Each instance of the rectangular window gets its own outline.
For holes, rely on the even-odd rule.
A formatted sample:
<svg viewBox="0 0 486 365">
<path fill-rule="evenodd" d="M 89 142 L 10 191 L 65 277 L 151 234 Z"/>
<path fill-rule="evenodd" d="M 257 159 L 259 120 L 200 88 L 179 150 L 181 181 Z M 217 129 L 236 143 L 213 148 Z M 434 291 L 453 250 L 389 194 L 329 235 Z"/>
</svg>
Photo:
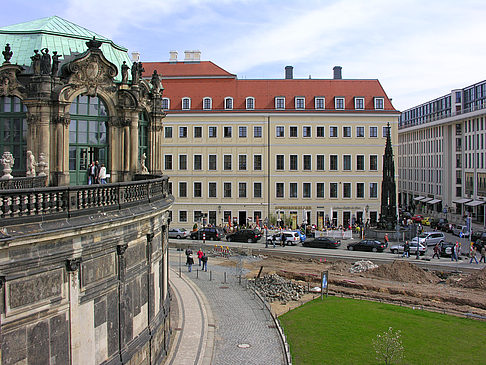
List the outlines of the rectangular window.
<svg viewBox="0 0 486 365">
<path fill-rule="evenodd" d="M 364 138 L 365 136 L 365 127 L 363 126 L 360 126 L 356 127 L 356 137 L 359 138 Z"/>
<path fill-rule="evenodd" d="M 253 185 L 253 197 L 256 198 L 262 198 L 262 183 L 260 182 L 254 182 Z"/>
<path fill-rule="evenodd" d="M 306 138 L 310 138 L 312 134 L 311 131 L 311 126 L 303 126 L 303 137 Z"/>
<path fill-rule="evenodd" d="M 187 138 L 187 127 L 183 126 L 184 127 L 179 127 L 179 138 Z"/>
<path fill-rule="evenodd" d="M 351 183 L 343 183 L 343 198 L 351 198 Z"/>
<path fill-rule="evenodd" d="M 316 197 L 319 198 L 324 198 L 325 196 L 325 183 L 321 183 L 316 183 Z"/>
<path fill-rule="evenodd" d="M 200 182 L 194 182 L 193 186 L 194 188 L 194 197 L 197 198 L 202 197 L 202 183 Z"/>
<path fill-rule="evenodd" d="M 351 127 L 349 126 L 344 126 L 343 129 L 343 137 L 348 138 L 352 137 L 351 136 Z"/>
<path fill-rule="evenodd" d="M 308 171 L 312 170 L 312 166 L 311 155 L 304 155 L 303 158 L 303 170 L 307 170 Z"/>
<path fill-rule="evenodd" d="M 284 155 L 276 155 L 276 170 L 283 170 L 285 169 L 284 165 L 284 161 L 285 161 Z"/>
<path fill-rule="evenodd" d="M 356 158 L 356 169 L 359 171 L 364 171 L 365 167 L 365 162 L 364 155 L 357 155 Z"/>
<path fill-rule="evenodd" d="M 325 98 L 323 97 L 316 97 L 315 100 L 315 109 L 319 109 L 321 110 L 325 109 Z"/>
<path fill-rule="evenodd" d="M 254 98 L 250 97 L 249 96 L 246 100 L 246 109 L 251 110 L 255 109 L 254 108 Z"/>
<path fill-rule="evenodd" d="M 364 108 L 364 98 L 355 98 L 355 109 L 358 110 L 363 110 Z"/>
<path fill-rule="evenodd" d="M 239 155 L 238 158 L 238 169 L 241 170 L 247 170 L 247 156 L 245 155 Z"/>
<path fill-rule="evenodd" d="M 194 129 L 194 138 L 202 138 L 202 127 L 200 126 L 195 126 Z"/>
<path fill-rule="evenodd" d="M 215 126 L 209 126 L 208 129 L 208 137 L 211 138 L 217 138 L 217 127 Z"/>
<path fill-rule="evenodd" d="M 305 98 L 301 97 L 296 97 L 295 100 L 295 109 L 305 109 Z"/>
<path fill-rule="evenodd" d="M 232 170 L 232 155 L 224 155 L 223 158 L 224 170 Z"/>
<path fill-rule="evenodd" d="M 231 198 L 232 194 L 232 187 L 230 182 L 226 182 L 223 184 L 224 188 L 223 197 L 226 198 Z"/>
<path fill-rule="evenodd" d="M 225 109 L 229 110 L 233 109 L 233 99 L 229 97 L 227 98 L 225 98 Z"/>
<path fill-rule="evenodd" d="M 330 132 L 329 134 L 331 138 L 337 138 L 338 136 L 338 127 L 336 126 L 330 126 Z"/>
<path fill-rule="evenodd" d="M 254 126 L 253 129 L 253 137 L 256 138 L 262 138 L 262 127 L 260 126 Z"/>
<path fill-rule="evenodd" d="M 297 170 L 298 168 L 298 155 L 290 155 L 289 159 L 290 163 L 289 168 L 291 170 Z"/>
<path fill-rule="evenodd" d="M 374 99 L 375 105 L 375 109 L 379 110 L 383 110 L 384 108 L 384 98 L 375 97 Z"/>
<path fill-rule="evenodd" d="M 224 138 L 232 138 L 232 127 L 230 126 L 226 126 L 224 127 L 223 128 L 223 134 Z"/>
<path fill-rule="evenodd" d="M 292 198 L 297 198 L 298 192 L 297 183 L 290 183 L 290 188 L 289 197 Z"/>
<path fill-rule="evenodd" d="M 187 222 L 187 211 L 179 211 L 179 222 Z"/>
<path fill-rule="evenodd" d="M 370 165 L 369 169 L 373 171 L 377 171 L 378 169 L 378 165 L 377 167 L 378 161 L 377 163 L 378 156 L 376 155 L 370 155 L 369 157 L 370 161 L 369 162 Z"/>
<path fill-rule="evenodd" d="M 185 110 L 189 110 L 190 108 L 190 99 L 188 98 L 183 98 L 182 101 L 182 109 Z"/>
<path fill-rule="evenodd" d="M 351 155 L 343 155 L 343 170 L 350 171 L 351 169 Z"/>
<path fill-rule="evenodd" d="M 194 155 L 193 158 L 194 158 L 193 163 L 193 169 L 196 170 L 202 170 L 202 155 Z"/>
<path fill-rule="evenodd" d="M 168 191 L 168 192 L 171 196 L 173 193 L 172 186 L 172 182 L 169 182 Z"/>
<path fill-rule="evenodd" d="M 247 127 L 245 126 L 239 126 L 238 131 L 239 129 L 239 138 L 247 138 Z"/>
<path fill-rule="evenodd" d="M 212 171 L 217 170 L 217 155 L 208 155 L 208 170 Z"/>
<path fill-rule="evenodd" d="M 365 187 L 364 183 L 357 183 L 356 186 L 356 197 L 359 198 L 364 198 L 364 191 Z"/>
<path fill-rule="evenodd" d="M 285 137 L 285 127 L 283 126 L 276 126 L 276 137 Z"/>
<path fill-rule="evenodd" d="M 334 171 L 338 170 L 338 156 L 336 155 L 330 155 L 330 170 Z"/>
<path fill-rule="evenodd" d="M 187 155 L 179 155 L 179 170 L 187 170 Z"/>
<path fill-rule="evenodd" d="M 245 182 L 239 182 L 239 186 L 238 191 L 239 191 L 238 196 L 240 198 L 246 198 L 247 196 L 247 183 Z"/>
<path fill-rule="evenodd" d="M 325 167 L 325 155 L 317 155 L 316 158 L 317 163 L 316 166 L 316 170 L 320 171 L 324 171 Z"/>
<path fill-rule="evenodd" d="M 163 98 L 162 100 L 162 104 L 161 106 L 163 110 L 167 110 L 169 109 L 170 101 L 168 98 Z"/>
<path fill-rule="evenodd" d="M 369 134 L 371 138 L 377 138 L 377 129 L 379 129 L 375 126 L 373 126 L 369 127 L 370 134 L 369 132 Z"/>
<path fill-rule="evenodd" d="M 382 137 L 385 138 L 387 137 L 388 132 L 388 128 L 387 126 L 383 126 L 382 129 Z"/>
<path fill-rule="evenodd" d="M 179 182 L 179 197 L 187 197 L 187 183 L 185 182 Z"/>
<path fill-rule="evenodd" d="M 294 138 L 298 137 L 298 127 L 296 126 L 290 126 L 289 129 L 289 137 Z"/>
<path fill-rule="evenodd" d="M 338 196 L 338 184 L 336 183 L 330 183 L 330 198 L 337 198 Z"/>
<path fill-rule="evenodd" d="M 276 197 L 279 198 L 283 198 L 284 196 L 284 183 L 276 183 Z"/>
<path fill-rule="evenodd" d="M 344 109 L 345 99 L 341 97 L 336 97 L 335 100 L 335 109 L 342 110 Z"/>
<path fill-rule="evenodd" d="M 276 97 L 275 100 L 275 108 L 278 109 L 285 109 L 285 98 L 283 97 Z"/>
<path fill-rule="evenodd" d="M 208 197 L 211 198 L 216 198 L 217 196 L 217 183 L 215 182 L 209 182 L 208 187 Z"/>
<path fill-rule="evenodd" d="M 303 183 L 303 190 L 302 195 L 303 193 L 303 198 L 311 198 L 311 183 Z"/>
<path fill-rule="evenodd" d="M 172 155 L 165 155 L 164 158 L 164 169 L 167 170 L 172 170 Z"/>
<path fill-rule="evenodd" d="M 262 169 L 262 155 L 254 155 L 253 158 L 253 170 L 257 171 L 261 171 Z"/>
<path fill-rule="evenodd" d="M 370 198 L 376 198 L 378 197 L 378 193 L 377 189 L 378 185 L 377 183 L 370 183 Z"/>
<path fill-rule="evenodd" d="M 165 138 L 172 138 L 172 127 L 166 126 L 164 129 L 164 134 Z"/>
<path fill-rule="evenodd" d="M 318 138 L 322 138 L 325 137 L 325 127 L 323 126 L 318 126 L 317 129 L 316 134 Z"/>
</svg>

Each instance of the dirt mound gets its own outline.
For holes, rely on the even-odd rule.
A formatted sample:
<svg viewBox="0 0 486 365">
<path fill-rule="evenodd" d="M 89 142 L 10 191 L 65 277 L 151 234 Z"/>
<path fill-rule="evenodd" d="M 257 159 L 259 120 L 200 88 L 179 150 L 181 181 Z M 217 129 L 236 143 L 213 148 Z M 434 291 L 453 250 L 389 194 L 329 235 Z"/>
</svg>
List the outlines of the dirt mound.
<svg viewBox="0 0 486 365">
<path fill-rule="evenodd" d="M 419 284 L 428 283 L 436 283 L 440 280 L 436 275 L 425 271 L 419 267 L 406 261 L 400 260 L 395 260 L 393 263 L 380 265 L 380 266 L 365 273 L 366 276 L 372 276 L 402 282 L 415 283 Z"/>
<path fill-rule="evenodd" d="M 464 278 L 457 281 L 456 280 L 456 285 L 461 287 L 468 288 L 481 289 L 485 289 L 486 291 L 486 267 Z"/>
<path fill-rule="evenodd" d="M 351 265 L 347 262 L 339 260 L 332 262 L 330 267 L 329 268 L 330 271 L 337 272 L 344 272 L 348 271 Z"/>
</svg>

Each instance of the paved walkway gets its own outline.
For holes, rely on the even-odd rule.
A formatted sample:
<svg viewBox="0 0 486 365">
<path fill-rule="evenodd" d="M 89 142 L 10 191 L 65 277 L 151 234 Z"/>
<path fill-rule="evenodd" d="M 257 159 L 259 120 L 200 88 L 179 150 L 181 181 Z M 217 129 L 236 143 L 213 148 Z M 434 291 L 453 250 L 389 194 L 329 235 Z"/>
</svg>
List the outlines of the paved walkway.
<svg viewBox="0 0 486 365">
<path fill-rule="evenodd" d="M 170 282 L 178 302 L 179 310 L 179 323 L 176 337 L 167 364 L 204 364 L 219 365 L 246 364 L 251 365 L 270 364 L 274 365 L 286 364 L 284 347 L 270 313 L 254 293 L 246 289 L 245 280 L 240 286 L 236 268 L 212 265 L 209 257 L 208 272 L 199 272 L 200 266 L 195 265 L 192 272 L 188 274 L 186 266 L 181 267 L 182 277 L 179 279 L 179 252 L 171 249 L 169 255 L 171 269 L 170 276 Z M 185 254 L 183 258 L 185 263 Z"/>
</svg>

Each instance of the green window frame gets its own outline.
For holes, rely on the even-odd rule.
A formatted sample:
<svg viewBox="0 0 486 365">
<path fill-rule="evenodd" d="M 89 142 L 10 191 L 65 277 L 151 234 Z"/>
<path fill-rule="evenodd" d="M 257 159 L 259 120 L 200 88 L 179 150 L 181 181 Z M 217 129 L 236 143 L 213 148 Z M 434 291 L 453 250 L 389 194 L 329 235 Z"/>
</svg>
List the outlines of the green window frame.
<svg viewBox="0 0 486 365">
<path fill-rule="evenodd" d="M 26 119 L 27 113 L 27 108 L 23 104 L 21 99 L 15 96 L 0 96 L 0 155 L 7 151 L 11 152 L 15 160 L 12 170 L 14 175 L 19 176 L 25 176 L 26 167 L 27 129 L 27 123 Z M 47 153 L 50 151 L 45 151 L 43 152 Z"/>
</svg>

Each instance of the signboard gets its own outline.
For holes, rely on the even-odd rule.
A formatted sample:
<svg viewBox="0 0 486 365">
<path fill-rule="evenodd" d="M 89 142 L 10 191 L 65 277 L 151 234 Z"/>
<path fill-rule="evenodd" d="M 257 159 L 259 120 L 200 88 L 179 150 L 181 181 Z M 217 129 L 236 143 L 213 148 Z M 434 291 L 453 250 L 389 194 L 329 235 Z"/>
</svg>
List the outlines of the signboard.
<svg viewBox="0 0 486 365">
<path fill-rule="evenodd" d="M 321 299 L 323 298 L 324 288 L 326 291 L 326 298 L 328 295 L 328 271 L 324 271 L 326 272 L 322 272 L 321 277 Z"/>
</svg>

